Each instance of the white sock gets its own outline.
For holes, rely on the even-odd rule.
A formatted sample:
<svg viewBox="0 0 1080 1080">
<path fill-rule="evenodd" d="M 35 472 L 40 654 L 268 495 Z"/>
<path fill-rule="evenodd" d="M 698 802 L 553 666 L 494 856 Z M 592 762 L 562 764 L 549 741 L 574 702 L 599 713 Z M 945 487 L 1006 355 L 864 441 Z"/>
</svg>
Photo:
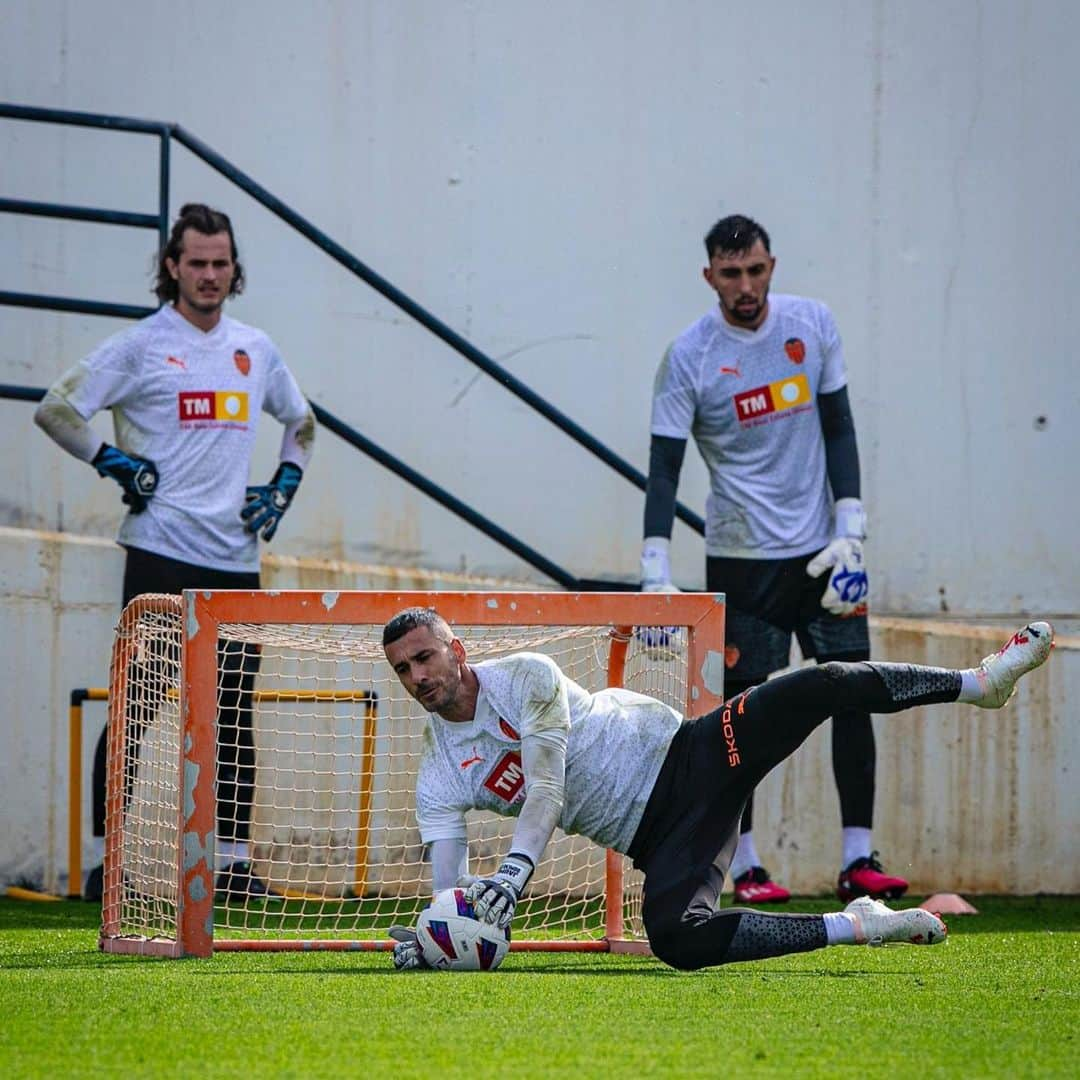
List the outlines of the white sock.
<svg viewBox="0 0 1080 1080">
<path fill-rule="evenodd" d="M 218 869 L 225 869 L 235 861 L 249 861 L 249 845 L 247 841 L 222 840 L 218 839 L 215 846 L 215 862 Z"/>
<path fill-rule="evenodd" d="M 963 703 L 975 703 L 981 700 L 985 694 L 985 673 L 980 669 L 965 669 L 960 671 L 961 679 L 961 686 L 957 701 Z"/>
<path fill-rule="evenodd" d="M 858 859 L 870 857 L 872 851 L 871 842 L 871 829 L 863 827 L 844 827 L 842 831 L 842 856 L 841 869 L 845 869 Z"/>
<path fill-rule="evenodd" d="M 828 945 L 852 945 L 857 944 L 855 931 L 856 925 L 855 919 L 852 915 L 842 912 L 823 914 Z"/>
<path fill-rule="evenodd" d="M 754 844 L 752 830 L 740 834 L 738 844 L 730 869 L 730 875 L 733 880 L 741 876 L 754 867 L 762 865 Z"/>
<path fill-rule="evenodd" d="M 95 866 L 103 863 L 105 848 L 105 837 L 93 836 L 92 841 L 93 861 Z"/>
</svg>

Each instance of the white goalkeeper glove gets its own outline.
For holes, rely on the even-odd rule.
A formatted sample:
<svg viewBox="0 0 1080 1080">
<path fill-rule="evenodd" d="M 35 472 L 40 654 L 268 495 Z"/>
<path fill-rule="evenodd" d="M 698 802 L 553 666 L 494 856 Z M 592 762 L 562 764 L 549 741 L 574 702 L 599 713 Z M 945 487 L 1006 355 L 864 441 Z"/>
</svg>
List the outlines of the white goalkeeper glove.
<svg viewBox="0 0 1080 1080">
<path fill-rule="evenodd" d="M 670 566 L 670 540 L 665 537 L 648 537 L 644 539 L 641 555 L 641 592 L 679 592 L 680 590 L 672 584 Z"/>
<path fill-rule="evenodd" d="M 396 971 L 428 969 L 430 967 L 423 955 L 415 930 L 402 926 L 397 925 L 390 928 L 389 935 L 396 943 L 393 949 L 393 962 Z"/>
<path fill-rule="evenodd" d="M 489 878 L 478 878 L 464 891 L 465 899 L 472 904 L 476 918 L 505 930 L 510 924 L 516 908 L 516 904 L 535 868 L 531 859 L 524 854 L 511 852 L 503 860 L 497 871 Z"/>
<path fill-rule="evenodd" d="M 812 578 L 820 577 L 826 570 L 830 571 L 829 581 L 821 599 L 821 606 L 835 616 L 852 615 L 865 600 L 868 593 L 868 579 L 863 558 L 862 541 L 865 537 L 866 518 L 860 499 L 845 498 L 837 501 L 835 509 L 836 537 L 807 564 L 806 571 Z"/>
<path fill-rule="evenodd" d="M 646 537 L 643 543 L 641 558 L 641 591 L 647 593 L 671 593 L 681 591 L 671 582 L 670 561 L 670 539 L 663 537 Z M 676 652 L 671 643 L 678 637 L 678 627 L 635 627 L 635 636 L 643 643 L 646 653 L 650 659 L 663 661 L 674 659 Z"/>
</svg>

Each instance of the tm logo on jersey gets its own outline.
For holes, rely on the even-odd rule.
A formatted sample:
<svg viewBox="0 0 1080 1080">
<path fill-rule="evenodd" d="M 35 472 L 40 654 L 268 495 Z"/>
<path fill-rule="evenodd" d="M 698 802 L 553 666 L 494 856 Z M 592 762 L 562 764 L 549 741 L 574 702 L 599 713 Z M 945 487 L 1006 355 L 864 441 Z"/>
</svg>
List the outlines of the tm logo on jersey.
<svg viewBox="0 0 1080 1080">
<path fill-rule="evenodd" d="M 508 804 L 512 804 L 523 790 L 525 779 L 520 754 L 516 751 L 508 751 L 498 762 L 483 782 L 483 787 Z"/>
<path fill-rule="evenodd" d="M 178 416 L 182 427 L 216 427 L 247 424 L 249 417 L 248 393 L 240 391 L 185 391 L 178 394 Z"/>
<path fill-rule="evenodd" d="M 775 414 L 810 404 L 811 398 L 809 382 L 805 374 L 800 373 L 792 377 L 784 379 L 733 396 L 737 416 L 741 424 L 746 425 L 758 422 L 766 422 Z"/>
</svg>

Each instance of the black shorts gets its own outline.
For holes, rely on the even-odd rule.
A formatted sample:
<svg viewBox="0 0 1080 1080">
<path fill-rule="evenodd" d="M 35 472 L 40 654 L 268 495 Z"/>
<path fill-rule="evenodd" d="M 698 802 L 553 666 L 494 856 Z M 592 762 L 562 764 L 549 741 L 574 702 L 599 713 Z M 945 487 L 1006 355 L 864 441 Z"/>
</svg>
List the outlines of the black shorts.
<svg viewBox="0 0 1080 1080">
<path fill-rule="evenodd" d="M 724 592 L 726 600 L 725 653 L 728 679 L 745 684 L 761 680 L 789 664 L 791 637 L 795 634 L 804 657 L 821 660 L 836 659 L 850 660 L 867 659 L 870 655 L 868 621 L 864 604 L 851 616 L 839 617 L 821 608 L 821 598 L 828 582 L 828 573 L 812 579 L 805 570 L 813 554 L 778 560 L 707 557 L 706 564 L 707 592 Z"/>
<path fill-rule="evenodd" d="M 684 721 L 675 733 L 628 852 L 638 868 L 652 874 L 658 858 L 664 863 L 661 877 L 671 880 L 704 872 L 711 864 L 721 868 L 721 882 L 734 850 L 743 807 L 762 777 L 794 748 L 771 725 L 753 721 L 756 711 L 744 712 L 762 688 L 755 688 L 700 718 Z M 795 746 L 810 732 L 800 729 Z"/>
<path fill-rule="evenodd" d="M 222 570 L 195 565 L 134 547 L 127 547 L 123 585 L 123 605 L 127 605 L 135 596 L 146 593 L 179 594 L 185 589 L 260 589 L 260 573 Z"/>
<path fill-rule="evenodd" d="M 645 874 L 643 917 L 650 941 L 663 947 L 686 919 L 707 919 L 718 903 L 723 883 L 737 844 L 740 820 L 745 802 L 765 775 L 793 752 L 822 723 L 839 708 L 867 708 L 888 712 L 903 706 L 893 701 L 884 681 L 869 663 L 833 663 L 805 667 L 754 687 L 701 718 L 684 721 L 675 734 L 627 854 Z M 725 940 L 712 943 L 717 948 L 727 947 Z"/>
</svg>

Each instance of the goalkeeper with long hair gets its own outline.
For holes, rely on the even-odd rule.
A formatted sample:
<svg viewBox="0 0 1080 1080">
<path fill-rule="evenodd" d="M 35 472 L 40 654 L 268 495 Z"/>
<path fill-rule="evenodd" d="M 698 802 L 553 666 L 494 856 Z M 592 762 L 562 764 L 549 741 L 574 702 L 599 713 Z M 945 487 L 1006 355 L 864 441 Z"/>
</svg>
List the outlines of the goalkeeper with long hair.
<svg viewBox="0 0 1080 1080">
<path fill-rule="evenodd" d="M 244 277 L 229 216 L 202 204 L 184 204 L 159 257 L 155 292 L 162 305 L 156 313 L 108 339 L 56 381 L 35 413 L 35 422 L 64 449 L 119 485 L 127 510 L 117 538 L 126 551 L 122 603 L 144 593 L 180 593 L 184 588 L 260 588 L 258 537 L 269 542 L 295 494 L 313 449 L 315 416 L 272 341 L 263 332 L 224 315 L 225 301 L 243 291 Z M 218 892 L 225 898 L 266 894 L 265 885 L 250 872 L 249 830 L 255 766 L 251 700 L 260 655 L 224 643 L 219 647 Z M 98 864 L 89 871 L 83 894 L 87 900 L 101 900 L 105 821 L 106 739 L 103 731 L 96 750 L 93 772 L 93 829 Z M 269 485 L 247 486 L 258 418 L 266 411 L 284 426 L 279 465 Z M 142 678 L 175 681 L 178 656 L 144 657 Z M 88 421 L 103 408 L 113 411 L 116 445 L 101 440 Z M 150 718 L 142 716 L 137 702 L 127 717 L 130 744 L 137 745 Z M 124 810 L 131 796 L 132 770 L 125 770 Z"/>
</svg>

